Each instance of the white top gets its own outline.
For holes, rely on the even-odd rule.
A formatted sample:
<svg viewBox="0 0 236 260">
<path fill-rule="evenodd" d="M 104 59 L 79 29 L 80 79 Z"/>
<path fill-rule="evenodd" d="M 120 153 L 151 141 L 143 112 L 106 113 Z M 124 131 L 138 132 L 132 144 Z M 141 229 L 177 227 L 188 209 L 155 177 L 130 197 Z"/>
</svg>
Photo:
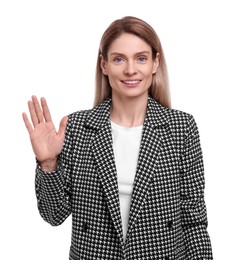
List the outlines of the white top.
<svg viewBox="0 0 236 260">
<path fill-rule="evenodd" d="M 142 132 L 142 126 L 133 127 L 129 128 L 118 125 L 113 122 L 111 122 L 113 142 L 113 146 L 115 158 L 119 190 L 120 206 L 123 228 L 123 235 L 125 239 L 128 226 L 128 222 L 130 206 L 133 187 L 133 183 L 136 171 L 137 164 Z"/>
</svg>

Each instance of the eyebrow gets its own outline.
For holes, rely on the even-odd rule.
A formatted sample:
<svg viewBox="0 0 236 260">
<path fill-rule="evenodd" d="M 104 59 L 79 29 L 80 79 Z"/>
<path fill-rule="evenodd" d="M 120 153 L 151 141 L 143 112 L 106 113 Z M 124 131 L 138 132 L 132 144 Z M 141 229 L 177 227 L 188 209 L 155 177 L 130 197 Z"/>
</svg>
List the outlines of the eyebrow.
<svg viewBox="0 0 236 260">
<path fill-rule="evenodd" d="M 135 55 L 141 55 L 148 54 L 152 54 L 148 51 L 143 51 L 135 53 Z M 126 55 L 118 52 L 114 52 L 109 55 Z"/>
</svg>

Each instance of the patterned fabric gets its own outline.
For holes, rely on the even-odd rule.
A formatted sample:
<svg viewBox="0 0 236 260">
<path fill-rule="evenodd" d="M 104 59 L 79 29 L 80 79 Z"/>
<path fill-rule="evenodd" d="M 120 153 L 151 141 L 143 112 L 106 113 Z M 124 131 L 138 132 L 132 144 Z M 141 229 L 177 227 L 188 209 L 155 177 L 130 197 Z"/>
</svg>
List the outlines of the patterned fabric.
<svg viewBox="0 0 236 260">
<path fill-rule="evenodd" d="M 111 99 L 108 99 L 94 109 L 74 113 L 69 116 L 65 140 L 57 172 L 43 173 L 38 165 L 36 169 L 36 192 L 39 211 L 44 220 L 53 225 L 60 225 L 72 213 L 72 239 L 69 260 L 85 259 L 134 260 L 138 259 L 185 260 L 213 260 L 210 240 L 207 231 L 207 217 L 204 199 L 204 168 L 198 130 L 194 118 L 189 114 L 176 110 L 164 108 L 157 102 L 149 97 L 147 113 L 143 128 L 141 144 L 131 203 L 129 222 L 126 241 L 123 240 L 116 169 L 113 151 L 111 129 L 109 114 Z"/>
</svg>

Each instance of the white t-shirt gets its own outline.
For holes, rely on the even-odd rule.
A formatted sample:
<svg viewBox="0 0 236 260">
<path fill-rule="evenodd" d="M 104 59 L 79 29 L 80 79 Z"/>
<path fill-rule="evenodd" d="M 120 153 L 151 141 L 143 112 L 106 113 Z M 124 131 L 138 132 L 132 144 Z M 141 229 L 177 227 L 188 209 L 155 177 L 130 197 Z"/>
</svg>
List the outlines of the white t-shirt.
<svg viewBox="0 0 236 260">
<path fill-rule="evenodd" d="M 133 188 L 133 184 L 136 171 L 142 132 L 142 126 L 133 127 L 129 128 L 118 125 L 113 122 L 111 122 L 113 142 L 113 146 L 115 158 L 117 172 L 119 192 L 121 214 L 123 227 L 123 235 L 125 240 L 128 224 L 129 214 L 132 192 Z"/>
</svg>

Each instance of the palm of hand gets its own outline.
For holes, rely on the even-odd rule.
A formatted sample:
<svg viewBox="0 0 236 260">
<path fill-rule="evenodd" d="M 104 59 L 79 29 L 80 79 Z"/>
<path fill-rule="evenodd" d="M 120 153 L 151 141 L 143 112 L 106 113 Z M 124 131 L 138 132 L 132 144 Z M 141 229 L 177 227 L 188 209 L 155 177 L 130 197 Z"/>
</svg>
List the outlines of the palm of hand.
<svg viewBox="0 0 236 260">
<path fill-rule="evenodd" d="M 55 128 L 52 122 L 44 122 L 46 123 L 41 123 L 36 126 L 34 130 L 30 134 L 30 138 L 33 150 L 36 156 L 39 161 L 43 161 L 56 158 L 61 151 L 63 143 L 64 137 L 65 136 L 59 136 L 55 129 Z"/>
<path fill-rule="evenodd" d="M 41 98 L 41 106 L 36 96 L 32 96 L 32 101 L 28 101 L 28 105 L 31 118 L 31 122 L 30 122 L 26 113 L 23 113 L 23 118 L 24 122 L 29 134 L 32 147 L 36 157 L 40 162 L 56 159 L 60 153 L 62 148 L 65 135 L 65 130 L 67 122 L 68 117 L 63 117 L 60 123 L 59 131 L 57 132 L 52 121 L 51 115 L 45 98 Z"/>
</svg>

